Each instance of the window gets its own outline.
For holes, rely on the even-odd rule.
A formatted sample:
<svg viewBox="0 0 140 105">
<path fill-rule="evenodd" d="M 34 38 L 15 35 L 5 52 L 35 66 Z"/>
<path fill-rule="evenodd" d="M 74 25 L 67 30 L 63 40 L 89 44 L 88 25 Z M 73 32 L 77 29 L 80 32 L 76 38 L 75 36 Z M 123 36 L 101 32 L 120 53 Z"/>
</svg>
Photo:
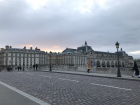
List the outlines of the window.
<svg viewBox="0 0 140 105">
<path fill-rule="evenodd" d="M 15 62 L 15 66 L 17 66 L 17 62 Z"/>
<path fill-rule="evenodd" d="M 100 67 L 100 63 L 101 62 L 97 61 L 97 67 Z"/>
</svg>

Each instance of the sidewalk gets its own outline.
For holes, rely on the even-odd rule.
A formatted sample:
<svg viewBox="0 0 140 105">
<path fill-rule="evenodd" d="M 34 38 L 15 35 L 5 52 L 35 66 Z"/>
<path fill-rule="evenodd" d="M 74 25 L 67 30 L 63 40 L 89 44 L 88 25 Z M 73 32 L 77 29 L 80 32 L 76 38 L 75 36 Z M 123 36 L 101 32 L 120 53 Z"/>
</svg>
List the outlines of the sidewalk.
<svg viewBox="0 0 140 105">
<path fill-rule="evenodd" d="M 0 81 L 0 105 L 51 105 L 39 99 L 24 92 L 15 88 L 16 87 L 13 87 Z"/>
<path fill-rule="evenodd" d="M 128 80 L 136 81 L 140 81 L 140 77 L 139 79 L 138 76 L 133 77 L 130 75 L 131 76 L 125 75 L 120 75 L 123 77 L 117 77 L 117 73 L 116 75 L 112 74 L 108 74 L 94 73 L 81 72 L 77 71 L 69 71 L 55 70 L 50 71 L 48 70 L 43 70 L 41 71 L 46 72 L 59 73 L 70 74 L 77 75 L 90 76 L 96 77 L 109 78 L 115 79 Z"/>
<path fill-rule="evenodd" d="M 39 104 L 25 97 L 10 89 L 6 87 L 1 84 L 0 85 L 0 96 L 1 94 L 0 99 L 0 104 L 3 105 L 39 105 Z"/>
</svg>

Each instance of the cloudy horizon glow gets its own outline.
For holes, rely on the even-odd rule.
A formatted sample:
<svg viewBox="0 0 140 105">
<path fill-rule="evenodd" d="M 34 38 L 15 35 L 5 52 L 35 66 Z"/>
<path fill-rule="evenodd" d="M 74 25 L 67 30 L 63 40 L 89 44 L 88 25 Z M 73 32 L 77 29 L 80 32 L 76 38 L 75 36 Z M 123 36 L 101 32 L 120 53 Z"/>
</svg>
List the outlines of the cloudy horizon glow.
<svg viewBox="0 0 140 105">
<path fill-rule="evenodd" d="M 92 47 L 96 51 L 112 52 L 116 52 L 115 44 L 117 41 L 120 43 L 120 47 L 127 53 L 135 58 L 140 58 L 140 51 L 139 47 L 140 41 L 140 34 L 139 36 L 140 31 L 139 26 L 140 28 L 140 12 L 137 10 L 140 10 L 140 1 L 138 0 L 78 0 L 20 0 L 0 0 L 0 30 L 1 40 L 0 38 L 1 43 L 0 47 L 3 48 L 7 45 L 11 46 L 14 48 L 22 48 L 25 46 L 28 48 L 33 47 L 33 48 L 37 47 L 45 51 L 62 52 L 66 48 L 76 48 L 84 44 L 85 41 L 87 41 L 88 45 Z"/>
</svg>

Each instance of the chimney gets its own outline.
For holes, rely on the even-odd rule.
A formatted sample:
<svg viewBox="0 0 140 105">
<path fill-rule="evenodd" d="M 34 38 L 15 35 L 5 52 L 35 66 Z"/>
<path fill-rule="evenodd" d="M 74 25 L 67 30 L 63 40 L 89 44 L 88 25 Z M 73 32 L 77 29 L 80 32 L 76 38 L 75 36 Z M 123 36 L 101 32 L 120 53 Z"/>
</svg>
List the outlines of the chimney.
<svg viewBox="0 0 140 105">
<path fill-rule="evenodd" d="M 30 50 L 32 50 L 32 47 L 30 47 Z"/>
<path fill-rule="evenodd" d="M 34 49 L 37 50 L 37 47 Z"/>
<path fill-rule="evenodd" d="M 5 49 L 9 49 L 9 46 L 7 45 L 6 44 Z"/>
<path fill-rule="evenodd" d="M 26 47 L 25 45 L 23 49 L 26 49 Z"/>
<path fill-rule="evenodd" d="M 12 46 L 9 47 L 12 48 Z"/>
</svg>

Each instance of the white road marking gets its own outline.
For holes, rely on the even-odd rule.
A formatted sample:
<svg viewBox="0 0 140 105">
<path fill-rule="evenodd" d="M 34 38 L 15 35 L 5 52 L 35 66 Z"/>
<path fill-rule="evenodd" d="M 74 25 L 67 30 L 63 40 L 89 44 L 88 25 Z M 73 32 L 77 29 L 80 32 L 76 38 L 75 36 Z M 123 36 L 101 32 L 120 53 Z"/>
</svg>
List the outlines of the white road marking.
<svg viewBox="0 0 140 105">
<path fill-rule="evenodd" d="M 33 75 L 35 74 L 28 73 L 26 74 Z"/>
<path fill-rule="evenodd" d="M 41 105 L 50 105 L 50 104 L 43 101 L 35 97 L 24 92 L 18 89 L 16 89 L 16 88 L 4 83 L 0 81 L 0 85 L 1 84 L 14 91 L 22 95 L 35 102 Z"/>
<path fill-rule="evenodd" d="M 51 78 L 53 77 L 49 76 L 40 75 L 38 76 L 45 77 Z M 35 74 L 28 73 L 26 74 L 33 75 Z"/>
<path fill-rule="evenodd" d="M 53 78 L 50 76 L 38 75 L 44 77 Z"/>
<path fill-rule="evenodd" d="M 62 78 L 58 78 L 58 79 L 71 81 L 75 82 L 79 82 L 79 81 L 67 79 Z"/>
<path fill-rule="evenodd" d="M 101 86 L 113 88 L 120 89 L 127 90 L 131 91 L 133 89 L 129 89 L 117 87 L 107 85 L 103 85 L 99 84 L 91 83 L 93 85 Z"/>
</svg>

